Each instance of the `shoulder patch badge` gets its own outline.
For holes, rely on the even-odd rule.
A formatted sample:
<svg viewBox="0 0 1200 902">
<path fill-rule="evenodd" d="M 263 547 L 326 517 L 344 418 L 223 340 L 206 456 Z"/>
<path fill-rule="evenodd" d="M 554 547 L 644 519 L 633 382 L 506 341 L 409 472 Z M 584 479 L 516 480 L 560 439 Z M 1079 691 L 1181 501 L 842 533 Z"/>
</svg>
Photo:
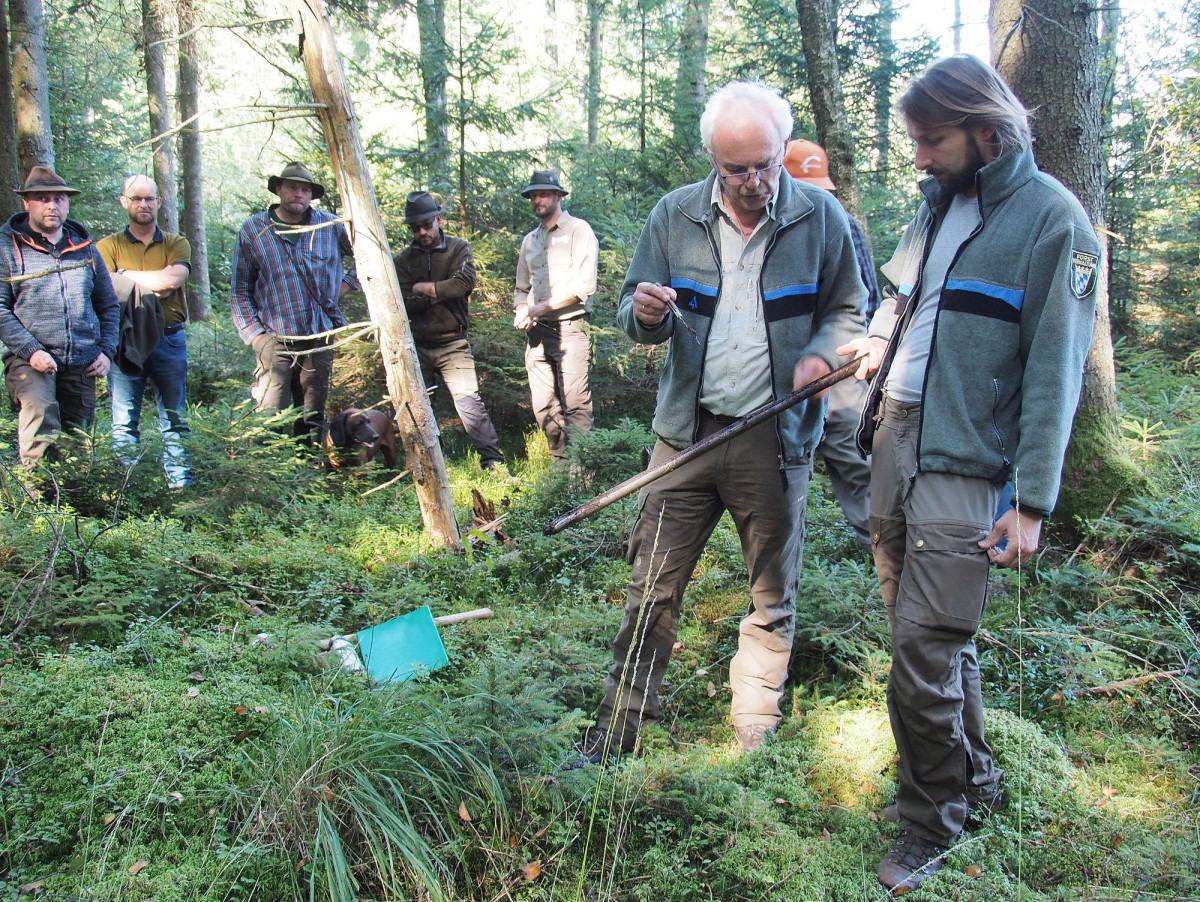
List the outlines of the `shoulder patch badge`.
<svg viewBox="0 0 1200 902">
<path fill-rule="evenodd" d="M 1098 255 L 1081 251 L 1072 250 L 1071 261 L 1071 279 L 1073 292 L 1077 298 L 1082 299 L 1090 295 L 1095 289 L 1097 283 L 1099 259 Z"/>
</svg>

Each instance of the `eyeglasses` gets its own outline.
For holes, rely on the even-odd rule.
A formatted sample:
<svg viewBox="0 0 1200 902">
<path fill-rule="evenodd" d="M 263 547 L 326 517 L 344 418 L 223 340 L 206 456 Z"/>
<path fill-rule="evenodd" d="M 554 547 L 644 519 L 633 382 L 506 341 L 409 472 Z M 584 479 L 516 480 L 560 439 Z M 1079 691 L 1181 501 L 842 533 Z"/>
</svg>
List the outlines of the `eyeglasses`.
<svg viewBox="0 0 1200 902">
<path fill-rule="evenodd" d="M 136 196 L 130 196 L 126 195 L 125 197 L 131 204 L 136 205 L 144 203 L 152 205 L 161 199 L 156 196 L 152 197 Z"/>
<path fill-rule="evenodd" d="M 715 157 L 710 151 L 706 151 L 718 178 L 725 184 L 740 186 L 745 184 L 752 178 L 762 181 L 778 173 L 782 166 L 782 162 L 774 162 L 763 168 L 742 172 L 726 174 L 721 172 Z M 772 159 L 777 161 L 783 152 L 782 146 L 780 150 Z"/>
<path fill-rule="evenodd" d="M 431 219 L 410 224 L 410 228 L 414 233 L 428 231 L 432 231 L 436 230 L 438 224 L 436 219 Z"/>
</svg>

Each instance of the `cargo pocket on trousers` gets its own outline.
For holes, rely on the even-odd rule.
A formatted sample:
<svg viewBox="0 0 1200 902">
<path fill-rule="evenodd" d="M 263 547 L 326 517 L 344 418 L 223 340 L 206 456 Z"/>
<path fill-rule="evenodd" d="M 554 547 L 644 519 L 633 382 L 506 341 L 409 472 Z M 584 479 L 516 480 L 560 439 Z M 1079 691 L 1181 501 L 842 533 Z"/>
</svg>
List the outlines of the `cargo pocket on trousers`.
<svg viewBox="0 0 1200 902">
<path fill-rule="evenodd" d="M 984 611 L 989 570 L 987 556 L 976 544 L 989 533 L 975 526 L 958 522 L 931 522 L 912 528 L 912 540 L 907 550 L 896 615 L 924 626 L 972 634 L 978 629 Z"/>
</svg>

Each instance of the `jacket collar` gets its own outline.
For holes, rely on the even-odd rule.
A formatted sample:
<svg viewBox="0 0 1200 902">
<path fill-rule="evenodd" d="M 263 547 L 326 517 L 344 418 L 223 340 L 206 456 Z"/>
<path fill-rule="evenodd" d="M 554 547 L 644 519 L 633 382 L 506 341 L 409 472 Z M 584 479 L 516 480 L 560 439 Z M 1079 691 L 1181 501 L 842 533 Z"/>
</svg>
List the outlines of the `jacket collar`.
<svg viewBox="0 0 1200 902">
<path fill-rule="evenodd" d="M 53 246 L 42 234 L 30 228 L 28 212 L 20 212 L 9 218 L 8 225 L 16 235 L 27 245 L 47 253 L 57 250 L 68 251 L 84 247 L 91 243 L 90 235 L 82 224 L 67 218 L 63 224 L 63 235 L 58 244 Z"/>
<path fill-rule="evenodd" d="M 1023 185 L 1038 174 L 1031 149 L 1027 148 L 1021 151 L 1004 153 L 981 169 L 976 177 L 981 208 L 986 213 L 1004 201 Z M 949 203 L 951 196 L 945 192 L 932 176 L 920 182 L 920 188 L 931 208 L 939 211 Z"/>
<path fill-rule="evenodd" d="M 774 214 L 779 228 L 783 228 L 811 213 L 816 205 L 809 199 L 791 176 L 782 170 L 774 203 Z M 683 215 L 699 223 L 707 225 L 711 222 L 713 211 L 712 199 L 716 177 L 715 172 L 710 172 L 707 178 L 681 190 L 682 195 L 678 203 L 678 208 Z"/>
</svg>

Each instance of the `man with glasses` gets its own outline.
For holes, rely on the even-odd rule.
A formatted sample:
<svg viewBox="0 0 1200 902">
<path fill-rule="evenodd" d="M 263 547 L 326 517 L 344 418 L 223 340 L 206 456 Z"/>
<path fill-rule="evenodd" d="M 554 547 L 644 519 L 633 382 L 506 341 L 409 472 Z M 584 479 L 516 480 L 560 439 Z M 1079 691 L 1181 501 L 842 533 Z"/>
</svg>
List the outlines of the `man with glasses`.
<svg viewBox="0 0 1200 902">
<path fill-rule="evenodd" d="M 481 467 L 488 470 L 503 465 L 505 459 L 499 448 L 497 433 L 479 393 L 474 359 L 467 338 L 469 298 L 476 285 L 476 275 L 471 247 L 465 240 L 446 235 L 443 229 L 442 208 L 429 192 L 410 192 L 406 197 L 405 220 L 413 235 L 412 243 L 393 258 L 414 341 L 421 365 L 446 386 L 469 438 L 479 454 Z"/>
<path fill-rule="evenodd" d="M 845 215 L 830 193 L 780 175 L 793 123 L 789 104 L 773 89 L 758 83 L 733 82 L 713 93 L 700 120 L 701 139 L 714 171 L 704 180 L 669 193 L 656 204 L 642 233 L 622 289 L 617 322 L 637 343 L 668 344 L 653 423 L 658 439 L 651 461 L 653 466 L 756 409 L 824 375 L 842 362 L 834 349 L 862 332 L 865 296 Z M 824 402 L 814 397 L 649 484 L 639 495 L 639 513 L 627 550 L 633 573 L 596 724 L 580 748 L 591 762 L 634 749 L 639 727 L 659 720 L 658 691 L 673 652 L 683 592 L 718 520 L 727 509 L 738 531 L 749 576 L 750 604 L 740 624 L 738 649 L 730 664 L 732 726 L 740 748 L 756 749 L 776 731 L 791 650 L 807 487 L 824 417 Z"/>
<path fill-rule="evenodd" d="M 589 432 L 594 425 L 590 378 L 590 337 L 587 330 L 592 302 L 597 286 L 598 243 L 590 224 L 562 209 L 561 202 L 568 194 L 553 170 L 535 170 L 523 192 L 540 224 L 523 237 L 517 261 L 514 296 L 514 327 L 526 334 L 525 363 L 529 380 L 534 417 L 545 434 L 551 457 L 557 462 L 566 462 L 570 430 Z"/>
<path fill-rule="evenodd" d="M 155 182 L 140 173 L 126 178 L 119 201 L 129 217 L 126 228 L 101 240 L 96 247 L 110 272 L 122 306 L 122 322 L 127 324 L 117 359 L 108 374 L 114 447 L 131 462 L 140 439 L 140 418 L 146 383 L 152 387 L 164 446 L 162 463 L 171 489 L 192 485 L 194 477 L 184 443 L 190 432 L 185 418 L 188 361 L 185 328 L 189 315 L 183 287 L 190 273 L 191 249 L 186 237 L 163 232 L 155 221 L 162 202 Z M 149 316 L 136 318 L 135 306 L 148 310 Z M 143 331 L 140 322 L 149 324 Z"/>
</svg>

